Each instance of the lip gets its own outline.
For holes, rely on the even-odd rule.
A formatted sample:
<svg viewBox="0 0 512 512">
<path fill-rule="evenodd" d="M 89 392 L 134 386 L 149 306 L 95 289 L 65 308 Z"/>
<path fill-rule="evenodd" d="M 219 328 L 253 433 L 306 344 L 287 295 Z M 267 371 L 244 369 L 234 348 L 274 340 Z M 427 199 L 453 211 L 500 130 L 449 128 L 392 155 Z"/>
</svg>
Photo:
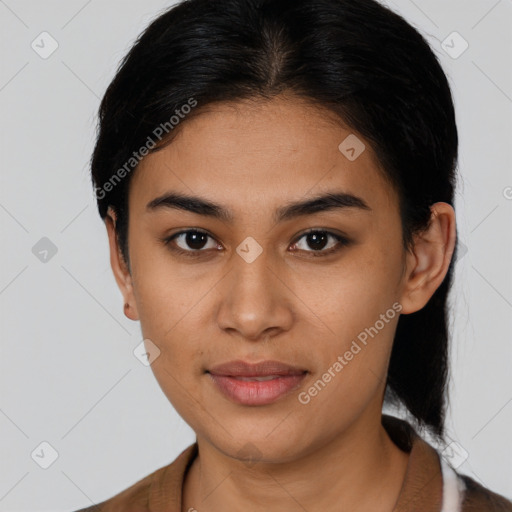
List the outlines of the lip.
<svg viewBox="0 0 512 512">
<path fill-rule="evenodd" d="M 304 369 L 277 361 L 263 361 L 259 363 L 248 363 L 244 361 L 237 360 L 215 366 L 207 372 L 216 386 L 227 398 L 236 403 L 244 405 L 266 405 L 274 402 L 281 398 L 300 385 L 308 372 Z M 253 380 L 258 378 L 266 378 L 266 380 Z"/>
</svg>

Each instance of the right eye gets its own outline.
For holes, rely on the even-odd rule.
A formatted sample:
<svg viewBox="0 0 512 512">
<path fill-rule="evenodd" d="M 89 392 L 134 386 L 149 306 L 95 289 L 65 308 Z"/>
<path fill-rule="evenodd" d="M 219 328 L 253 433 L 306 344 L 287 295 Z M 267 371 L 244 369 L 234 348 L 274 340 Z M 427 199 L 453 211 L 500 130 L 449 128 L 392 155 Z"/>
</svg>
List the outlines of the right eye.
<svg viewBox="0 0 512 512">
<path fill-rule="evenodd" d="M 201 252 L 206 252 L 205 247 L 208 239 L 215 240 L 207 232 L 197 229 L 192 229 L 183 231 L 173 234 L 173 235 L 162 240 L 167 247 L 172 251 L 190 257 L 199 257 Z M 206 247 L 206 249 L 215 249 L 219 247 L 219 244 L 215 243 L 210 247 Z"/>
</svg>

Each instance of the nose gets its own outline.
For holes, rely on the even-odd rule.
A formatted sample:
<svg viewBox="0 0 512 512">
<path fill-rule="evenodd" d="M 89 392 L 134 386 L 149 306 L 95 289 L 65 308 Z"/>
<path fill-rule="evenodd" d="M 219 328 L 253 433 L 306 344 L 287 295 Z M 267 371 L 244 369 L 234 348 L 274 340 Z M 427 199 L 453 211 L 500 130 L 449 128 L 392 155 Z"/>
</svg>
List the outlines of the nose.
<svg viewBox="0 0 512 512">
<path fill-rule="evenodd" d="M 243 251 L 233 254 L 232 268 L 226 277 L 221 282 L 217 288 L 220 294 L 220 304 L 217 311 L 217 321 L 220 328 L 232 334 L 237 334 L 241 338 L 252 341 L 261 341 L 271 336 L 290 329 L 294 319 L 292 293 L 285 283 L 286 277 L 281 268 L 285 263 L 278 264 L 271 256 L 270 251 L 264 249 L 255 259 L 247 258 Z"/>
</svg>

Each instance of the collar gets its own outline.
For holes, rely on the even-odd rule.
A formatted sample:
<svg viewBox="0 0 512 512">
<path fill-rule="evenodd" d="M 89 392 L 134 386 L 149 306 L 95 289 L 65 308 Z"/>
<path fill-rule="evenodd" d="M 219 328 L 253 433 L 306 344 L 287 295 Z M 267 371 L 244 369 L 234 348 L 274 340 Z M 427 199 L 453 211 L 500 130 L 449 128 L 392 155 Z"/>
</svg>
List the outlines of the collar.
<svg viewBox="0 0 512 512">
<path fill-rule="evenodd" d="M 443 489 L 443 473 L 440 458 L 436 450 L 419 436 L 408 422 L 389 415 L 382 415 L 382 423 L 393 442 L 401 449 L 409 453 L 409 459 L 403 484 L 393 512 L 412 512 L 416 511 L 427 512 L 438 512 L 442 511 Z"/>
<path fill-rule="evenodd" d="M 403 484 L 395 507 L 394 512 L 438 512 L 442 511 L 443 489 L 443 472 L 440 458 L 436 450 L 419 436 L 410 424 L 405 421 L 392 416 L 382 414 L 382 423 L 393 442 L 401 449 L 410 453 L 409 460 Z M 194 443 L 181 452 L 173 462 L 154 473 L 149 490 L 148 509 L 152 512 L 181 512 L 181 502 L 183 482 L 187 472 L 198 453 L 198 444 Z"/>
</svg>

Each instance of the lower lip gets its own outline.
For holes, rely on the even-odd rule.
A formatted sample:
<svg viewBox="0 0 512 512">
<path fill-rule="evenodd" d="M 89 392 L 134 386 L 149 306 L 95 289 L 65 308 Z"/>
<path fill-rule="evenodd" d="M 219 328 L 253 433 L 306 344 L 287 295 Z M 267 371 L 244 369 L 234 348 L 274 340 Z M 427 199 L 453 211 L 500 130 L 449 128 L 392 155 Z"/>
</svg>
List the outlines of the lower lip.
<svg viewBox="0 0 512 512">
<path fill-rule="evenodd" d="M 302 381 L 305 377 L 306 373 L 300 375 L 280 376 L 270 380 L 262 381 L 244 381 L 228 376 L 214 375 L 210 373 L 208 374 L 223 394 L 233 402 L 244 405 L 266 405 L 274 402 L 299 386 Z"/>
</svg>

